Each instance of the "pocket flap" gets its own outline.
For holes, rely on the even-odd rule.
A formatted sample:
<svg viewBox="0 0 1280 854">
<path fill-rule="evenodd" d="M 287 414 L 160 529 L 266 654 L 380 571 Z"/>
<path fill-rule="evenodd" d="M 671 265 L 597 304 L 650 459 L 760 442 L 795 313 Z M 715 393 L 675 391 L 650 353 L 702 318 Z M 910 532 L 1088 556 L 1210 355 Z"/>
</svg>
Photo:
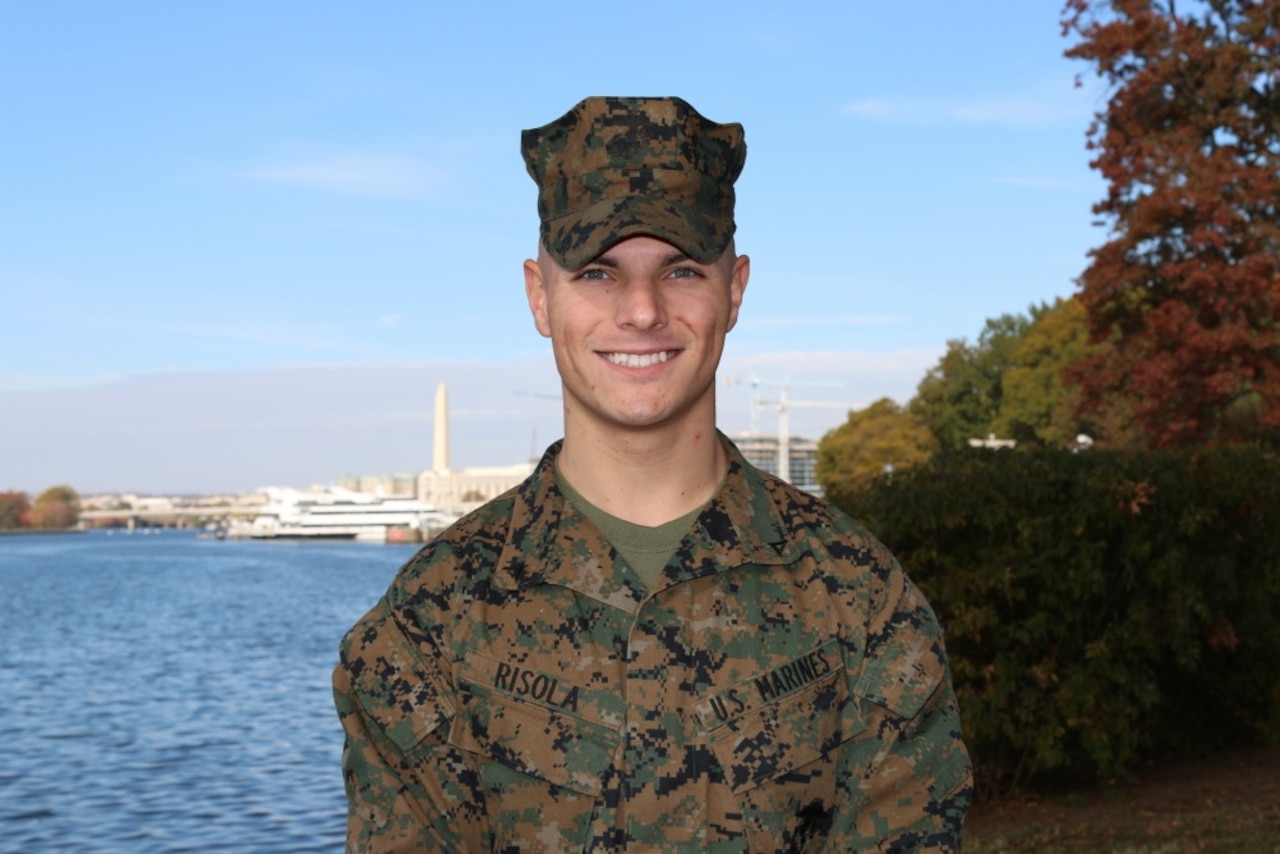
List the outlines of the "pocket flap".
<svg viewBox="0 0 1280 854">
<path fill-rule="evenodd" d="M 440 726 L 454 716 L 454 707 L 442 692 L 415 646 L 406 636 L 393 615 L 387 612 L 381 620 L 360 626 L 349 636 L 342 649 L 342 663 L 350 675 L 354 693 L 365 713 L 403 754 L 409 753 Z"/>
<path fill-rule="evenodd" d="M 708 731 L 711 746 L 725 770 L 727 782 L 736 794 L 818 760 L 867 728 L 851 695 L 842 663 L 774 700 L 768 692 L 768 674 L 741 687 L 741 694 L 748 695 L 754 689 L 759 694 L 758 701 L 746 704 L 741 714 L 733 715 Z M 822 647 L 823 656 L 841 663 L 840 653 L 833 643 Z M 699 714 L 705 726 L 712 720 L 712 715 Z"/>
<path fill-rule="evenodd" d="M 462 701 L 458 722 L 451 736 L 453 743 L 460 748 L 487 756 L 507 767 L 579 793 L 598 795 L 603 787 L 603 779 L 621 739 L 619 731 L 492 690 L 487 686 L 462 680 L 460 684 Z"/>
</svg>

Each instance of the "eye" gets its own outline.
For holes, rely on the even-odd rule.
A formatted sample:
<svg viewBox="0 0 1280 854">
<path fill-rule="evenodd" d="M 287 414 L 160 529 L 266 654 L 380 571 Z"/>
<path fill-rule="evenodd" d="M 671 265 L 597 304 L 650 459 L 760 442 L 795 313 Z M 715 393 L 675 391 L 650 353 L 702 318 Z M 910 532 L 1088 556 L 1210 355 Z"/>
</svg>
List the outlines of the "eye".
<svg viewBox="0 0 1280 854">
<path fill-rule="evenodd" d="M 694 279 L 703 277 L 702 272 L 694 268 L 686 266 L 674 268 L 669 274 L 670 278 L 679 279 Z"/>
<path fill-rule="evenodd" d="M 608 270 L 598 267 L 583 269 L 577 276 L 578 279 L 589 281 L 607 281 L 609 278 Z"/>
</svg>

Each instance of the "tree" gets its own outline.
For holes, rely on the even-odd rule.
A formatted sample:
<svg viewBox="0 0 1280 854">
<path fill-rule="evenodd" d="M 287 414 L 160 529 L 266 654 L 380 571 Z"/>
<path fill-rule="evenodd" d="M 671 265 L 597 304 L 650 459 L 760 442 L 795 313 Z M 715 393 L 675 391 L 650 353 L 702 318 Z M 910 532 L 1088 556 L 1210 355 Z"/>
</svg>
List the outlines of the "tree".
<svg viewBox="0 0 1280 854">
<path fill-rule="evenodd" d="M 846 422 L 823 436 L 817 448 L 816 475 L 829 499 L 846 507 L 848 496 L 871 479 L 885 473 L 887 464 L 897 471 L 928 460 L 936 449 L 936 441 L 922 420 L 889 398 L 881 398 L 863 410 L 851 411 Z"/>
<path fill-rule="evenodd" d="M 0 492 L 0 530 L 10 530 L 28 527 L 30 523 L 30 507 L 26 493 L 15 491 Z"/>
<path fill-rule="evenodd" d="M 38 496 L 31 511 L 31 527 L 43 529 L 63 529 L 71 527 L 77 522 L 79 510 L 79 497 L 75 490 L 64 485 L 48 488 Z"/>
<path fill-rule="evenodd" d="M 1075 388 L 1065 384 L 1062 378 L 1063 369 L 1090 352 L 1084 307 L 1079 300 L 1057 298 L 1053 304 L 1031 308 L 1032 321 L 1025 334 L 1010 351 L 1010 364 L 1001 377 L 1000 409 L 991 426 L 991 433 L 1018 440 L 1019 446 L 1062 447 L 1070 445 L 1087 426 L 1076 417 L 1079 393 Z"/>
<path fill-rule="evenodd" d="M 1174 0 L 1068 0 L 1063 12 L 1063 33 L 1079 37 L 1065 55 L 1092 63 L 1111 91 L 1109 102 L 1087 131 L 1093 165 L 1108 182 L 1107 194 L 1093 209 L 1110 228 L 1110 240 L 1095 250 L 1079 281 L 1092 341 L 1101 348 L 1071 367 L 1068 378 L 1080 388 L 1082 413 L 1112 405 L 1128 410 L 1148 444 L 1156 447 L 1233 442 L 1280 425 L 1280 79 L 1280 0 L 1202 0 L 1191 14 L 1179 14 Z"/>
<path fill-rule="evenodd" d="M 948 341 L 947 350 L 936 366 L 928 371 L 917 387 L 917 394 L 910 404 L 911 412 L 925 422 L 942 449 L 958 449 L 966 447 L 969 439 L 984 437 L 990 432 L 1000 410 L 1003 391 L 1001 377 L 1011 365 L 1014 351 L 1031 326 L 1032 319 L 1024 316 L 1006 314 L 988 321 L 975 346 L 971 346 L 963 339 Z"/>
</svg>

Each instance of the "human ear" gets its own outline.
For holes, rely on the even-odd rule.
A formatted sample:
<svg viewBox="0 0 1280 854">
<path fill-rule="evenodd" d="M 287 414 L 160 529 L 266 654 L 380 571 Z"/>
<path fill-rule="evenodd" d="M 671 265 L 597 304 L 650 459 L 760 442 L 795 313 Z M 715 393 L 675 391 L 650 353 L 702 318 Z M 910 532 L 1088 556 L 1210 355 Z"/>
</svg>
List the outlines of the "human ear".
<svg viewBox="0 0 1280 854">
<path fill-rule="evenodd" d="M 533 259 L 525 259 L 523 267 L 526 295 L 530 310 L 533 316 L 536 329 L 544 337 L 550 338 L 551 334 L 547 311 L 547 301 L 546 284 L 543 272 L 538 262 Z"/>
<path fill-rule="evenodd" d="M 739 310 L 750 275 L 750 261 L 749 256 L 741 255 L 734 259 L 730 280 L 730 314 L 726 331 L 733 329 L 737 322 Z"/>
</svg>

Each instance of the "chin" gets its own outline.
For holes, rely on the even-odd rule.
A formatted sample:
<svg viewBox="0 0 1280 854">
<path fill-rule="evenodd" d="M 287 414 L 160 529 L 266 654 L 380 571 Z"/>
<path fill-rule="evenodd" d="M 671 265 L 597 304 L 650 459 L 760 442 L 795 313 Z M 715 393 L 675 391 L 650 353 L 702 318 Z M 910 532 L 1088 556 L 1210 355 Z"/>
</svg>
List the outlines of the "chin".
<svg viewBox="0 0 1280 854">
<path fill-rule="evenodd" d="M 633 413 L 622 413 L 615 416 L 612 420 L 614 424 L 624 428 L 638 430 L 660 427 L 669 422 L 669 418 L 665 414 Z"/>
</svg>

